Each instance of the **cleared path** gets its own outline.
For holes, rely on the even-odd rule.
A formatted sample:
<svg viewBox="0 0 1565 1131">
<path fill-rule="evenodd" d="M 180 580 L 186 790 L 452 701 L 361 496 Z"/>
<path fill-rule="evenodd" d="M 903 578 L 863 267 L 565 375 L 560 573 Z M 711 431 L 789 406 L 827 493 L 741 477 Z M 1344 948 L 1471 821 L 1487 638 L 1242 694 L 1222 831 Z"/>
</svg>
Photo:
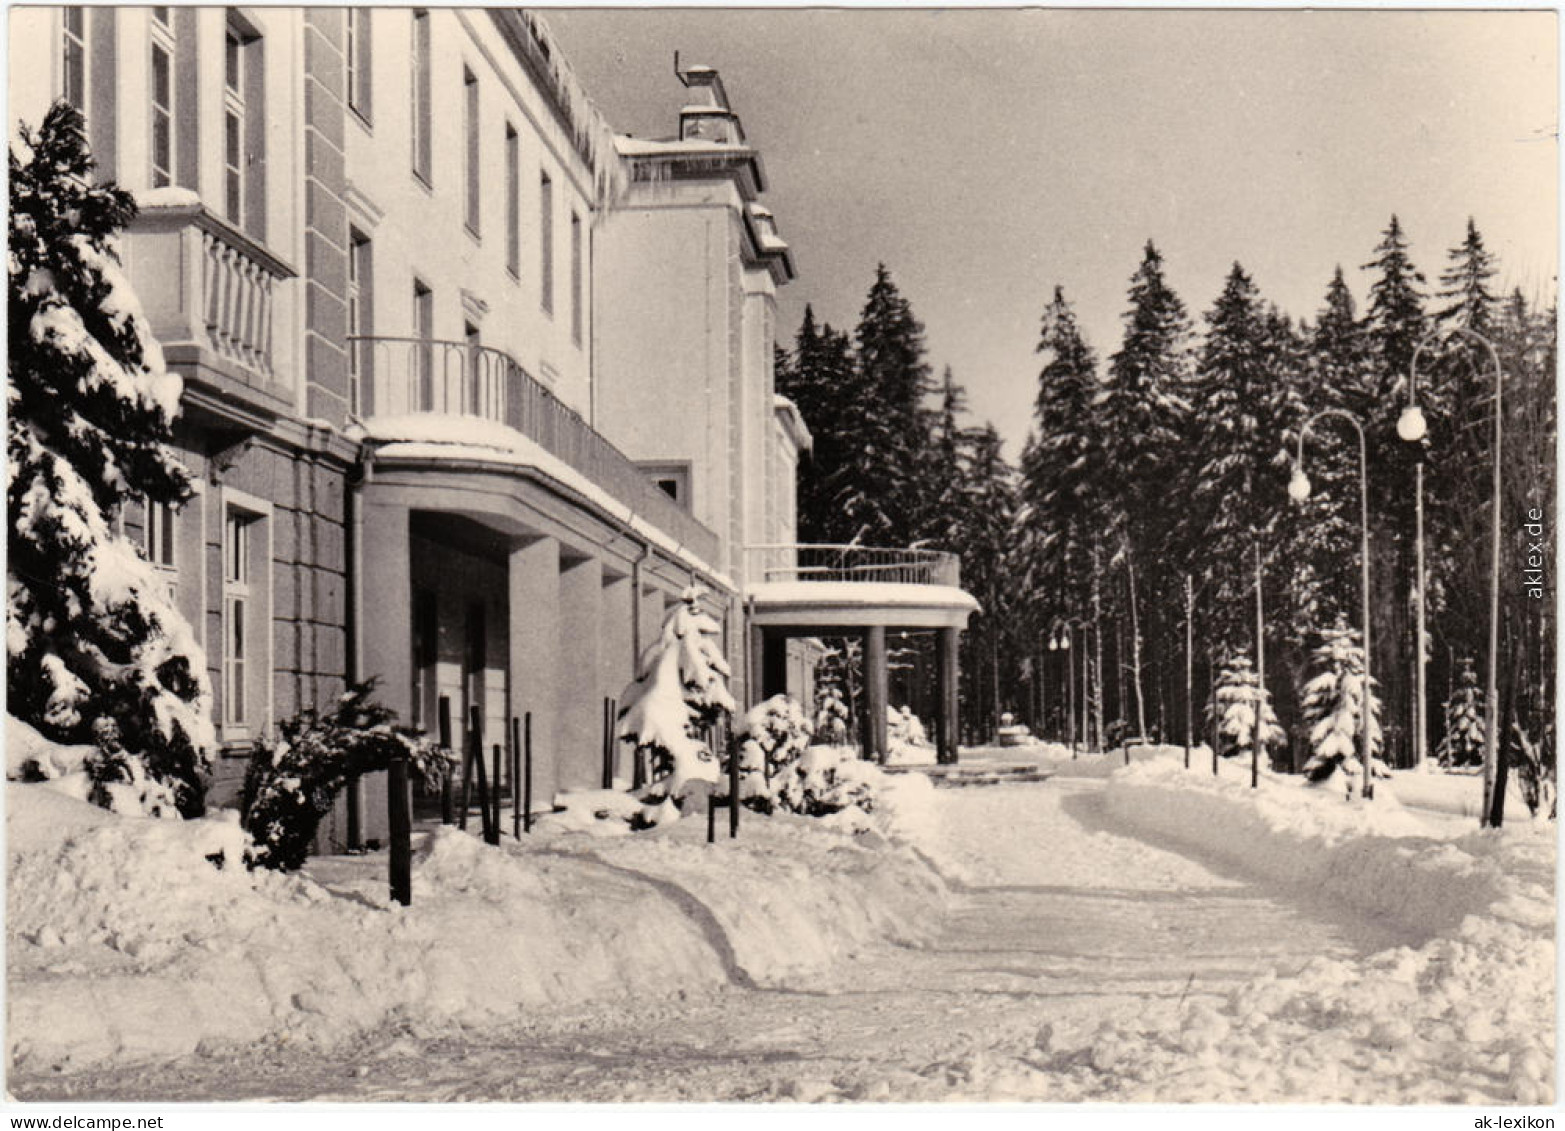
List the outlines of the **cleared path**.
<svg viewBox="0 0 1565 1131">
<path fill-rule="evenodd" d="M 415 1021 L 326 1055 L 283 1049 L 220 1052 L 147 1072 L 26 1081 L 27 1097 L 142 1100 L 329 1099 L 360 1101 L 980 1100 L 997 1084 L 995 1066 L 1031 1049 L 1046 1060 L 1051 1050 L 1075 1048 L 1101 1026 L 1172 1018 L 1183 999 L 1219 994 L 1270 969 L 1291 974 L 1315 957 L 1363 953 L 1410 941 L 1373 924 L 1293 902 L 1108 825 L 1101 816 L 1099 779 L 1057 779 L 1041 784 L 943 791 L 942 867 L 962 882 L 942 934 L 927 948 L 874 947 L 788 992 L 743 989 L 600 1006 L 481 1033 L 422 1032 Z M 1057 1078 L 1028 1073 L 1028 1095 L 1057 1100 L 1085 1098 L 1075 1074 L 1062 1068 Z M 1103 1072 L 1090 1098 L 1103 1099 Z"/>
</svg>

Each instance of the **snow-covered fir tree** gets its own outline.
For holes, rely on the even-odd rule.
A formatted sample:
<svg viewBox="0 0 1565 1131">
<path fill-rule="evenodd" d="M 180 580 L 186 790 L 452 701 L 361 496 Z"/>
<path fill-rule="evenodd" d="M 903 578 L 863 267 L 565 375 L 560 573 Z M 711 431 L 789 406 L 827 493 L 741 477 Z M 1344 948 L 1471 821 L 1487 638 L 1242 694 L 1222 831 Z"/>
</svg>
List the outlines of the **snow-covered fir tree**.
<svg viewBox="0 0 1565 1131">
<path fill-rule="evenodd" d="M 198 815 L 204 806 L 200 778 L 215 743 L 203 652 L 141 550 L 116 527 L 127 501 L 179 507 L 191 494 L 188 474 L 167 446 L 182 391 L 181 379 L 164 368 L 162 353 L 120 268 L 113 240 L 136 213 L 132 198 L 111 185 L 93 185 L 81 114 L 63 101 L 50 109 L 36 134 L 24 127 L 10 154 L 8 460 L 8 710 L 55 743 L 96 745 L 94 799 L 104 805 Z"/>
<path fill-rule="evenodd" d="M 1469 217 L 1464 241 L 1448 252 L 1448 267 L 1440 276 L 1441 288 L 1437 296 L 1446 302 L 1434 315 L 1442 325 L 1460 327 L 1488 336 L 1493 334 L 1500 304 L 1498 298 L 1489 288 L 1489 283 L 1498 273 L 1494 257 L 1487 249 L 1473 217 Z"/>
<path fill-rule="evenodd" d="M 1217 729 L 1220 742 L 1219 753 L 1225 757 L 1250 757 L 1257 733 L 1257 713 L 1262 719 L 1260 735 L 1266 748 L 1279 746 L 1287 739 L 1272 708 L 1270 694 L 1260 687 L 1258 675 L 1248 655 L 1240 651 L 1234 654 L 1223 666 L 1218 678 L 1216 693 Z"/>
<path fill-rule="evenodd" d="M 716 782 L 720 768 L 706 740 L 714 725 L 737 709 L 726 683 L 731 672 L 719 645 L 721 625 L 698 607 L 704 588 L 692 585 L 683 592 L 680 604 L 669 614 L 659 638 L 644 653 L 637 678 L 622 692 L 617 736 L 635 747 L 636 757 L 646 759 L 649 771 L 647 822 L 655 824 L 678 816 L 676 806 L 691 781 Z"/>
<path fill-rule="evenodd" d="M 1377 366 L 1375 394 L 1376 401 L 1388 399 L 1394 385 L 1405 377 L 1409 370 L 1414 352 L 1427 329 L 1422 288 L 1426 281 L 1424 276 L 1412 263 L 1407 239 L 1397 216 L 1393 215 L 1373 254 L 1374 258 L 1362 270 L 1377 272 L 1370 286 L 1370 298 L 1366 318 L 1366 329 L 1372 356 Z"/>
<path fill-rule="evenodd" d="M 1445 705 L 1445 733 L 1436 750 L 1436 756 L 1443 767 L 1456 768 L 1482 765 L 1485 737 L 1485 697 L 1470 659 L 1464 658 L 1457 679 L 1457 683 Z"/>
<path fill-rule="evenodd" d="M 1340 624 L 1324 632 L 1312 658 L 1316 673 L 1304 686 L 1302 694 L 1302 713 L 1309 730 L 1311 757 L 1304 767 L 1304 773 L 1312 782 L 1324 782 L 1338 772 L 1347 775 L 1343 783 L 1350 795 L 1362 779 L 1360 755 L 1361 724 L 1365 695 L 1364 658 L 1358 632 Z M 1369 711 L 1369 738 L 1373 771 L 1376 776 L 1389 776 L 1389 772 L 1379 759 L 1382 743 L 1380 719 L 1381 705 L 1371 680 L 1368 697 Z"/>
<path fill-rule="evenodd" d="M 824 323 L 818 329 L 812 309 L 807 306 L 792 352 L 781 355 L 776 372 L 777 391 L 792 400 L 812 432 L 811 458 L 799 464 L 797 509 L 799 538 L 804 542 L 841 543 L 850 541 L 858 531 L 835 503 L 836 487 L 859 452 L 854 427 L 858 382 L 849 336 Z"/>
</svg>

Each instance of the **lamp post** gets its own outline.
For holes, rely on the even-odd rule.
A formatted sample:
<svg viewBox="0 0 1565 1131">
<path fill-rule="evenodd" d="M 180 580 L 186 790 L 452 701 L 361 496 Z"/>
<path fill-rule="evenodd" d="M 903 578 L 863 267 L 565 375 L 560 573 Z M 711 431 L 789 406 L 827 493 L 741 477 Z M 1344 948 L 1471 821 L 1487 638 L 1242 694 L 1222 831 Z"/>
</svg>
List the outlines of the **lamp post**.
<svg viewBox="0 0 1565 1131">
<path fill-rule="evenodd" d="M 1056 622 L 1048 644 L 1049 651 L 1064 651 L 1068 709 L 1067 718 L 1067 733 L 1073 761 L 1078 758 L 1075 725 L 1075 688 L 1069 653 L 1072 646 L 1071 634 L 1074 628 L 1084 626 L 1080 618 L 1070 617 Z M 1083 662 L 1085 671 L 1085 649 L 1083 649 Z"/>
<path fill-rule="evenodd" d="M 1361 516 L 1361 594 L 1363 666 L 1360 709 L 1361 755 L 1363 770 L 1362 795 L 1366 801 L 1373 799 L 1370 701 L 1371 691 L 1370 585 L 1369 531 L 1367 494 L 1367 455 L 1364 431 L 1357 418 L 1344 410 L 1329 408 L 1317 412 L 1306 421 L 1299 432 L 1293 474 L 1288 487 L 1290 496 L 1298 503 L 1310 497 L 1311 485 L 1304 471 L 1304 443 L 1310 429 L 1316 421 L 1328 416 L 1339 418 L 1350 424 L 1358 439 Z"/>
<path fill-rule="evenodd" d="M 1185 703 L 1185 726 L 1184 767 L 1187 771 L 1190 767 L 1193 740 L 1193 625 L 1194 593 L 1193 576 L 1187 573 L 1185 581 L 1186 627 Z"/>
<path fill-rule="evenodd" d="M 1496 346 L 1485 336 L 1465 327 L 1455 327 L 1449 332 L 1461 335 L 1483 346 L 1488 353 L 1494 369 L 1494 446 L 1492 476 L 1489 650 L 1485 710 L 1485 742 L 1483 776 L 1483 806 L 1480 816 L 1481 826 L 1499 825 L 1503 817 L 1503 801 L 1495 796 L 1498 763 L 1498 701 L 1497 676 L 1499 653 L 1499 606 L 1502 536 L 1501 530 L 1503 427 L 1503 369 Z M 1419 356 L 1436 335 L 1430 335 L 1418 344 L 1411 363 L 1408 405 L 1398 422 L 1398 434 L 1407 442 L 1420 442 L 1428 428 L 1417 400 L 1416 377 Z M 1422 729 L 1423 693 L 1423 588 L 1421 463 L 1417 485 L 1420 491 L 1418 502 L 1419 677 L 1420 725 Z"/>
</svg>

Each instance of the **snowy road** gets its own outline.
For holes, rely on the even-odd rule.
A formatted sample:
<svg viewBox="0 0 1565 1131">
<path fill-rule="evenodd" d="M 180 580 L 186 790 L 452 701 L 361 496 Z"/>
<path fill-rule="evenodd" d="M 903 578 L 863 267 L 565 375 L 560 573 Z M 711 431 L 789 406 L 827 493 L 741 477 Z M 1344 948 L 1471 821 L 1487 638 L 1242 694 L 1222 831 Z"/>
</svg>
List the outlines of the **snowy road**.
<svg viewBox="0 0 1565 1131">
<path fill-rule="evenodd" d="M 483 1032 L 422 1031 L 416 1023 L 327 1054 L 273 1047 L 260 1051 L 221 1050 L 146 1073 L 120 1072 L 13 1081 L 28 1098 L 497 1101 L 854 1100 L 980 1099 L 1019 1095 L 1058 1100 L 1116 1099 L 1111 1065 L 1049 1067 L 1051 1052 L 1079 1047 L 1103 1027 L 1172 1019 L 1181 1000 L 1221 994 L 1270 969 L 1287 976 L 1318 956 L 1348 956 L 1415 940 L 1362 920 L 1256 887 L 1108 825 L 1100 806 L 1101 779 L 1057 779 L 1041 784 L 943 791 L 943 866 L 966 877 L 941 935 L 928 947 L 867 949 L 807 985 L 780 992 L 737 985 L 686 999 L 675 988 L 656 1000 L 597 1006 Z M 1029 1057 L 1026 1088 L 1007 1086 L 1007 1068 Z"/>
</svg>

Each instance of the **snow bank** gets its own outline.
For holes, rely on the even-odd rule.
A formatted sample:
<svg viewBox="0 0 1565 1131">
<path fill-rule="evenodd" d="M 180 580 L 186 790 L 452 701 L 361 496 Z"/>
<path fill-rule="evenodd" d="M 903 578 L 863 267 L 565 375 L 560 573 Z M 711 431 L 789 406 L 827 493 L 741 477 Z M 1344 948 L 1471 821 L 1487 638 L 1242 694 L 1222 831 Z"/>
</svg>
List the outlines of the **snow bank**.
<svg viewBox="0 0 1565 1131">
<path fill-rule="evenodd" d="M 1024 1091 L 1045 1077 L 1056 1098 L 1087 1099 L 1110 1092 L 1118 1098 L 1169 1101 L 1417 1103 L 1551 1103 L 1554 1097 L 1555 969 L 1555 826 L 1549 822 L 1526 822 L 1437 840 L 1384 789 L 1374 802 L 1348 804 L 1334 791 L 1311 790 L 1290 778 L 1265 778 L 1257 791 L 1244 782 L 1187 774 L 1180 763 L 1167 760 L 1128 768 L 1111 777 L 1104 796 L 1113 818 L 1296 891 L 1315 892 L 1368 914 L 1399 922 L 1425 941 L 1357 960 L 1319 957 L 1296 973 L 1267 972 L 1218 1001 L 1183 1002 L 1173 1025 L 1106 1024 L 1082 1047 L 1053 1048 L 1047 1034 L 1007 1070 L 1012 1084 Z"/>
<path fill-rule="evenodd" d="M 1309 788 L 1300 777 L 1263 775 L 1260 790 L 1250 789 L 1247 775 L 1214 776 L 1183 770 L 1182 761 L 1165 758 L 1123 769 L 1110 779 L 1104 800 L 1110 814 L 1126 823 L 1297 890 L 1315 893 L 1416 930 L 1441 933 L 1455 929 L 1466 916 L 1481 913 L 1512 898 L 1542 899 L 1536 910 L 1552 922 L 1552 852 L 1545 861 L 1516 856 L 1516 839 L 1476 831 L 1455 841 L 1436 839 L 1433 828 L 1397 804 L 1394 787 L 1380 789 L 1372 803 L 1347 803 L 1337 790 Z"/>
<path fill-rule="evenodd" d="M 96 1062 L 168 1058 L 262 1041 L 332 1045 L 370 1027 L 399 1020 L 428 1029 L 501 1022 L 525 1008 L 637 994 L 663 995 L 732 983 L 784 986 L 878 938 L 916 944 L 940 922 L 946 891 L 931 869 L 911 852 L 878 836 L 849 837 L 804 820 L 747 815 L 739 840 L 704 844 L 704 822 L 684 821 L 652 834 L 612 839 L 549 832 L 496 850 L 455 829 L 438 828 L 418 838 L 411 908 L 388 904 L 385 855 L 316 860 L 303 876 L 245 871 L 239 864 L 244 836 L 232 820 L 160 821 L 115 816 L 40 785 L 10 784 L 8 800 L 8 1036 L 13 1073 L 69 1070 Z"/>
</svg>

